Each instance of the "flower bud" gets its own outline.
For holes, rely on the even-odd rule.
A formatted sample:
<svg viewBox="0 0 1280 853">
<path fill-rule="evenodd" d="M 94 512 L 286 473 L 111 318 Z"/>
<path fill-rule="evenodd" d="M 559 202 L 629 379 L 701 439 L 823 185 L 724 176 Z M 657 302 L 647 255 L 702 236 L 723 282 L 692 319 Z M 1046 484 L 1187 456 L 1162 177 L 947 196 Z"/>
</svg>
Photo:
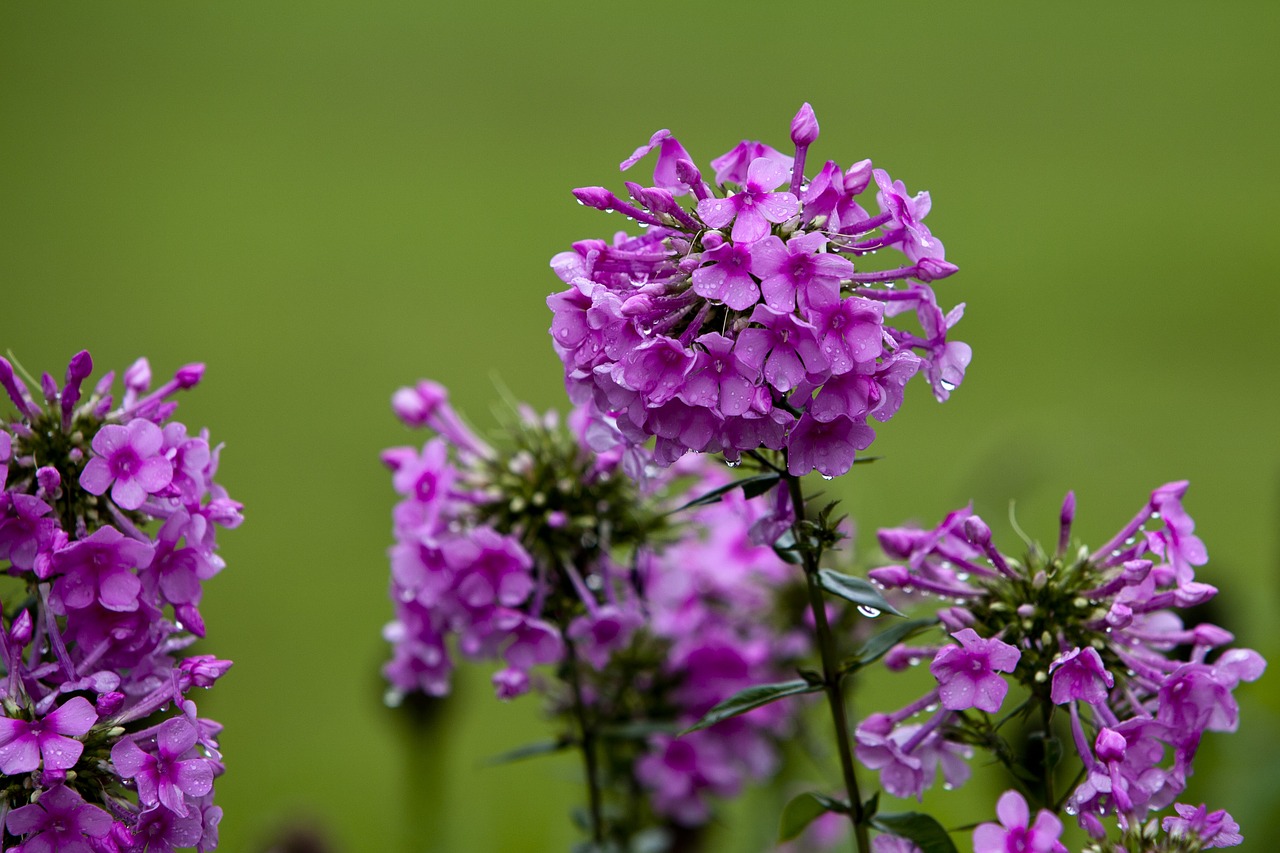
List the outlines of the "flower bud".
<svg viewBox="0 0 1280 853">
<path fill-rule="evenodd" d="M 819 126 L 814 112 L 810 104 L 805 102 L 792 120 L 790 131 L 791 141 L 798 146 L 810 146 L 819 136 Z"/>
</svg>

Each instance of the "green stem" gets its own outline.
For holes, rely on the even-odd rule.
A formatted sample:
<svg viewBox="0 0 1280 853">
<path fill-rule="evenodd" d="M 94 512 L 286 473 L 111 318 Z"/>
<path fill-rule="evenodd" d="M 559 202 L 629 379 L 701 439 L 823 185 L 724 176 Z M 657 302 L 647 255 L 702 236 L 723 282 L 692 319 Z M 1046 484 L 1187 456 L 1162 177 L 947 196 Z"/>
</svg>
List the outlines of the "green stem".
<svg viewBox="0 0 1280 853">
<path fill-rule="evenodd" d="M 818 575 L 822 551 L 801 547 L 804 563 L 810 608 L 813 614 L 822 666 L 823 683 L 835 730 L 837 747 L 846 790 L 850 805 L 849 816 L 853 826 L 855 850 L 859 853 L 869 853 L 870 847 L 866 816 L 857 781 L 847 715 L 834 639 L 826 614 L 824 601 Z M 793 530 L 798 544 L 804 541 L 801 525 L 805 518 L 805 502 L 799 478 L 787 473 L 786 477 L 796 519 Z"/>
<path fill-rule="evenodd" d="M 1048 697 L 1041 697 L 1041 711 L 1043 730 L 1042 742 L 1043 758 L 1043 784 L 1044 802 L 1046 807 L 1050 806 L 1055 802 L 1053 778 L 1056 767 L 1050 762 L 1050 744 L 1053 737 L 1052 722 L 1055 707 Z"/>
<path fill-rule="evenodd" d="M 579 746 L 582 753 L 588 793 L 588 807 L 592 840 L 597 847 L 602 847 L 604 840 L 604 832 L 596 751 L 596 735 L 588 717 L 587 709 L 583 697 L 577 654 L 572 640 L 566 634 L 562 637 L 566 648 L 567 679 L 572 691 L 574 716 L 579 728 Z"/>
</svg>

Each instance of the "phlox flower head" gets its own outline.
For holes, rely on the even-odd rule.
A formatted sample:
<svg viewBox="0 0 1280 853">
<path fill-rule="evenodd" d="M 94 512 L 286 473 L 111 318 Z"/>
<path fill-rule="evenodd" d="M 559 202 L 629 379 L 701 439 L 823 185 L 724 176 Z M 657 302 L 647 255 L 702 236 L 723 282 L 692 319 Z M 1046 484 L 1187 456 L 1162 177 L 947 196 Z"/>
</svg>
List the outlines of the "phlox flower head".
<svg viewBox="0 0 1280 853">
<path fill-rule="evenodd" d="M 177 393 L 200 383 L 204 365 L 188 365 L 154 389 L 150 365 L 142 358 L 123 373 L 123 391 L 116 398 L 112 372 L 88 387 L 94 366 L 88 351 L 73 356 L 61 383 L 47 372 L 35 381 L 7 359 L 0 358 L 0 387 L 15 411 L 0 413 L 0 568 L 26 587 L 25 594 L 6 598 L 0 618 L 0 766 L 8 782 L 2 803 L 6 848 L 25 852 L 134 850 L 137 834 L 171 816 L 191 828 L 163 849 L 158 835 L 147 849 L 160 850 L 200 842 L 204 850 L 216 849 L 219 809 L 212 805 L 213 779 L 224 771 L 216 737 L 222 726 L 200 717 L 187 691 L 214 686 L 232 664 L 208 654 L 183 659 L 180 652 L 207 631 L 199 608 L 204 584 L 225 566 L 217 552 L 216 529 L 239 526 L 242 508 L 216 480 L 221 447 L 175 419 Z M 146 754 L 135 744 L 158 739 L 159 747 Z M 180 755 L 171 735 L 182 729 Z"/>
<path fill-rule="evenodd" d="M 787 564 L 752 531 L 790 519 L 789 505 L 747 500 L 739 491 L 671 518 L 671 510 L 730 482 L 729 471 L 705 457 L 690 456 L 662 469 L 642 447 L 620 448 L 616 422 L 584 407 L 565 421 L 518 407 L 500 442 L 489 443 L 470 433 L 434 382 L 397 392 L 393 406 L 409 426 L 427 426 L 437 433 L 421 446 L 396 448 L 383 453 L 400 501 L 393 512 L 392 593 L 395 618 L 385 631 L 394 655 L 385 669 L 393 702 L 408 693 L 447 694 L 456 656 L 501 663 L 492 680 L 497 697 L 508 700 L 530 691 L 543 692 L 554 716 L 574 732 L 583 713 L 600 726 L 634 726 L 638 720 L 661 722 L 660 729 L 689 727 L 722 700 L 753 684 L 785 679 L 807 647 L 805 636 L 774 619 L 775 589 L 788 577 Z M 716 801 L 773 772 L 779 763 L 778 741 L 793 726 L 794 706 L 780 702 L 681 738 L 664 732 L 633 742 L 603 740 L 606 796 L 643 797 L 642 811 L 663 822 L 695 827 L 709 820 Z M 672 362 L 655 350 L 648 368 L 655 393 L 667 372 L 683 370 L 678 352 Z M 698 363 L 707 382 L 690 387 L 723 400 L 735 393 L 731 381 L 715 386 L 714 370 Z M 644 472 L 643 491 L 633 474 Z"/>
<path fill-rule="evenodd" d="M 964 307 L 942 312 L 929 285 L 957 271 L 923 220 L 932 207 L 928 192 L 910 195 L 903 184 L 863 159 L 845 169 L 832 160 L 806 176 L 807 153 L 819 136 L 816 115 L 806 103 L 791 125 L 794 156 L 748 139 L 711 163 L 714 177 L 710 181 L 668 130 L 661 130 L 620 165 L 625 172 L 656 151 L 653 186 L 627 182 L 628 200 L 601 186 L 574 190 L 579 203 L 636 221 L 643 233 L 580 241 L 551 260 L 552 269 L 568 288 L 549 297 L 552 343 L 563 365 L 571 400 L 617 422 L 620 441 L 633 448 L 654 439 L 654 462 L 665 466 L 689 452 L 723 453 L 729 459 L 763 448 L 786 452 L 790 474 L 842 475 L 875 438 L 869 420 L 887 421 L 901 404 L 903 384 L 916 372 L 924 375 L 941 401 L 959 385 L 971 358 L 969 346 L 948 338 Z M 899 266 L 876 261 L 880 250 L 901 255 Z M 875 179 L 872 214 L 859 199 Z"/>
<path fill-rule="evenodd" d="M 945 599 L 937 617 L 958 645 L 895 648 L 885 660 L 898 671 L 931 654 L 938 688 L 887 718 L 895 725 L 879 735 L 886 740 L 936 701 L 942 708 L 926 723 L 964 740 L 967 719 L 946 714 L 998 711 L 1008 688 L 1001 671 L 1043 706 L 1045 716 L 1061 705 L 1068 716 L 1081 779 L 1064 804 L 1094 838 L 1106 837 L 1102 816 L 1114 816 L 1123 832 L 1147 822 L 1149 813 L 1169 807 L 1186 786 L 1204 732 L 1233 732 L 1238 726 L 1237 686 L 1261 677 L 1267 664 L 1255 650 L 1227 648 L 1233 635 L 1214 624 L 1186 625 L 1179 610 L 1208 601 L 1218 590 L 1196 578 L 1194 569 L 1207 563 L 1207 554 L 1182 503 L 1188 484 L 1179 481 L 1156 488 L 1145 505 L 1103 546 L 1093 550 L 1073 543 L 1071 533 L 1077 509 L 1073 493 L 1063 501 L 1055 550 L 1032 545 L 1018 558 L 999 550 L 986 523 L 967 506 L 950 514 L 933 530 L 898 528 L 879 531 L 881 547 L 893 563 L 869 571 L 870 578 L 885 588 Z M 1025 826 L 1026 807 L 1008 803 L 1001 815 L 1004 837 L 1012 837 L 1014 822 Z M 884 767 L 906 768 L 913 752 L 905 748 L 891 763 L 883 749 L 874 756 Z M 999 850 L 996 825 L 986 825 L 980 850 Z M 1190 649 L 1184 660 L 1170 655 L 1177 646 Z"/>
</svg>

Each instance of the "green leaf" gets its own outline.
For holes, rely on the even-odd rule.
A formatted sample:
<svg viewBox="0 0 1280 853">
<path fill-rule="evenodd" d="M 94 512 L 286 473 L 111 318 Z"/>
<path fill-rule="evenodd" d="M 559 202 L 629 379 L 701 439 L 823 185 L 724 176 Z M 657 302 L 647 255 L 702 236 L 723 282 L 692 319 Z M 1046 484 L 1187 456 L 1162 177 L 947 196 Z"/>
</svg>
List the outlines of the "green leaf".
<svg viewBox="0 0 1280 853">
<path fill-rule="evenodd" d="M 685 734 L 706 728 L 721 721 L 738 715 L 786 697 L 821 691 L 821 685 L 815 686 L 804 680 L 794 680 L 780 683 L 753 686 L 745 689 L 717 704 L 697 723 L 681 732 Z"/>
<path fill-rule="evenodd" d="M 816 792 L 805 792 L 791 799 L 784 808 L 781 816 L 778 840 L 784 842 L 797 838 L 816 818 L 829 811 L 844 813 L 848 812 L 848 804 Z"/>
<path fill-rule="evenodd" d="M 919 847 L 923 853 L 959 853 L 947 830 L 930 815 L 916 812 L 906 812 L 891 814 L 881 814 L 872 819 L 871 823 L 876 829 L 909 839 Z"/>
<path fill-rule="evenodd" d="M 843 574 L 830 569 L 819 569 L 819 584 L 825 591 L 859 605 L 900 616 L 905 616 L 885 600 L 883 596 L 876 587 L 864 579 Z"/>
<path fill-rule="evenodd" d="M 802 560 L 794 534 L 791 530 L 787 530 L 776 540 L 772 547 L 776 555 L 785 562 L 795 565 L 801 564 Z"/>
<path fill-rule="evenodd" d="M 606 739 L 619 740 L 644 740 L 655 734 L 674 734 L 679 731 L 679 727 L 674 723 L 669 721 L 634 721 L 612 725 L 606 725 L 599 727 L 598 732 L 599 736 Z"/>
<path fill-rule="evenodd" d="M 762 494 L 777 483 L 781 478 L 779 474 L 773 473 L 765 473 L 735 480 L 723 486 L 714 489 L 670 511 L 668 515 L 674 514 L 687 509 L 713 504 L 720 501 L 728 493 L 738 488 L 742 488 L 747 498 L 753 498 Z"/>
<path fill-rule="evenodd" d="M 871 637 L 855 652 L 851 660 L 854 668 L 865 666 L 878 660 L 897 644 L 922 631 L 934 626 L 939 622 L 936 618 L 923 618 L 893 624 L 890 628 Z"/>
<path fill-rule="evenodd" d="M 572 741 L 565 739 L 559 739 L 554 741 L 539 742 L 522 746 L 490 758 L 485 763 L 489 765 L 499 765 L 563 751 L 571 747 Z"/>
</svg>

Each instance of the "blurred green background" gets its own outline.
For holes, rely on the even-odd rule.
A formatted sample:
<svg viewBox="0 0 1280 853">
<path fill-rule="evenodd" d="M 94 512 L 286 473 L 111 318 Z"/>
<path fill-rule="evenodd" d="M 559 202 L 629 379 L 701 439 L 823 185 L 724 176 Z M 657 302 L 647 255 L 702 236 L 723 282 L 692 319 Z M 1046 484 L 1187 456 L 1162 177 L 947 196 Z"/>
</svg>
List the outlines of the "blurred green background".
<svg viewBox="0 0 1280 853">
<path fill-rule="evenodd" d="M 576 836 L 565 815 L 578 794 L 576 764 L 559 759 L 486 769 L 483 758 L 540 737 L 536 699 L 496 704 L 483 671 L 469 674 L 446 713 L 447 734 L 412 748 L 380 701 L 391 486 L 376 458 L 381 447 L 418 440 L 397 426 L 387 408 L 392 390 L 425 375 L 445 382 L 476 425 L 492 430 L 496 379 L 539 407 L 563 406 L 559 368 L 546 336 L 551 254 L 619 224 L 572 202 L 571 186 L 622 183 L 616 165 L 656 129 L 670 126 L 702 164 L 746 136 L 786 146 L 788 121 L 803 100 L 813 102 L 823 131 L 812 157 L 849 163 L 867 156 L 935 201 L 928 222 L 962 272 L 937 287 L 942 305 L 969 304 L 957 333 L 976 353 L 966 381 L 947 406 L 935 406 L 921 382 L 874 448 L 885 458 L 838 483 L 870 552 L 874 528 L 912 517 L 928 523 L 971 498 L 1009 544 L 1008 499 L 1032 535 L 1052 539 L 1062 493 L 1076 489 L 1079 533 L 1097 545 L 1128 519 L 1157 484 L 1190 478 L 1187 504 L 1212 557 L 1201 578 L 1221 587 L 1219 615 L 1242 643 L 1277 659 L 1280 442 L 1277 160 L 1280 6 L 1274 2 L 811 4 L 335 2 L 4 2 L 0 7 L 0 340 L 30 368 L 60 374 L 72 352 L 89 347 L 101 372 L 147 354 L 160 377 L 187 361 L 208 362 L 205 385 L 183 397 L 179 418 L 226 443 L 220 479 L 246 506 L 247 524 L 221 537 L 229 569 L 207 586 L 205 650 L 237 661 L 201 708 L 223 722 L 228 774 L 218 783 L 225 851 L 261 850 L 287 825 L 322 831 L 343 851 L 425 848 L 406 839 L 406 816 L 430 827 L 439 850 L 561 850 Z M 1279 849 L 1280 674 L 1241 689 L 1241 732 L 1207 737 L 1189 800 L 1232 810 L 1254 850 Z M 738 807 L 718 830 L 718 850 L 763 850 L 773 811 Z M 990 819 L 993 780 L 930 799 L 956 823 Z"/>
</svg>

